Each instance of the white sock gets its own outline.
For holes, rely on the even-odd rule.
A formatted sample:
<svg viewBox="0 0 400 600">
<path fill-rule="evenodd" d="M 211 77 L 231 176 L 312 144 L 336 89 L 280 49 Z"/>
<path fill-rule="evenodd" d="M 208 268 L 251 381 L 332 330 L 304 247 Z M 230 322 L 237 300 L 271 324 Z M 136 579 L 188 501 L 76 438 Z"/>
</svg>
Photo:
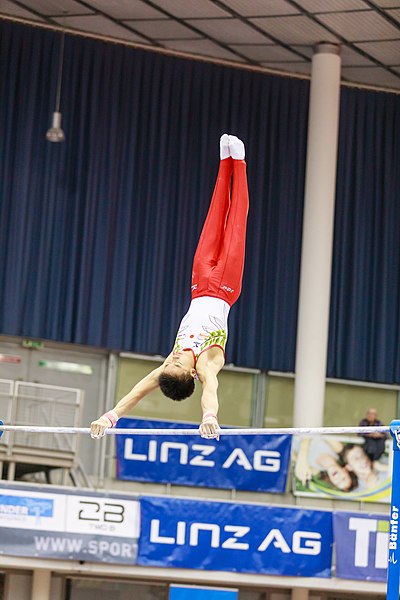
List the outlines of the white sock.
<svg viewBox="0 0 400 600">
<path fill-rule="evenodd" d="M 220 139 L 220 159 L 223 160 L 229 157 L 230 156 L 229 145 L 229 138 L 228 134 L 223 134 Z"/>
<path fill-rule="evenodd" d="M 238 137 L 231 135 L 229 135 L 229 147 L 230 155 L 233 159 L 238 160 L 244 160 L 245 156 L 245 149 L 244 144 Z"/>
</svg>

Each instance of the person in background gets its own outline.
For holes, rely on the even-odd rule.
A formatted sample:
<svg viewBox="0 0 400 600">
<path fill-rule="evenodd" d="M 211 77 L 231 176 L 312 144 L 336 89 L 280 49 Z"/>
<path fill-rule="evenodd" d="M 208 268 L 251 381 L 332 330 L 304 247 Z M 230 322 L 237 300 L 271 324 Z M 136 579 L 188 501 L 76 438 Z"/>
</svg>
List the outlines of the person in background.
<svg viewBox="0 0 400 600">
<path fill-rule="evenodd" d="M 376 461 L 381 457 L 385 450 L 386 433 L 372 432 L 369 434 L 363 434 L 364 442 L 364 449 L 371 461 Z M 378 426 L 382 426 L 383 424 L 378 418 L 378 413 L 376 408 L 368 408 L 366 415 L 359 423 L 359 427 Z"/>
</svg>

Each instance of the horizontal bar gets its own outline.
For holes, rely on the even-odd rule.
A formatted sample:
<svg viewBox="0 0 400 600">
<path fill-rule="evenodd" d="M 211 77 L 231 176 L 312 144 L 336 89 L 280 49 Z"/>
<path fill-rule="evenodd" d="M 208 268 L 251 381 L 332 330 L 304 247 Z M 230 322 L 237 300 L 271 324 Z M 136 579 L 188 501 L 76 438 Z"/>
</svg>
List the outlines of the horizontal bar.
<svg viewBox="0 0 400 600">
<path fill-rule="evenodd" d="M 373 426 L 369 427 L 330 427 L 308 428 L 245 428 L 226 429 L 222 428 L 220 431 L 221 435 L 281 435 L 285 434 L 290 435 L 305 435 L 344 434 L 363 434 L 376 432 L 385 433 L 390 431 L 390 426 Z M 138 428 L 134 429 L 130 428 L 108 428 L 104 433 L 115 435 L 139 435 L 182 436 L 199 435 L 199 428 L 183 429 L 154 429 Z M 23 426 L 0 425 L 0 431 L 36 433 L 45 433 L 90 434 L 90 428 L 67 427 L 57 427 Z"/>
</svg>

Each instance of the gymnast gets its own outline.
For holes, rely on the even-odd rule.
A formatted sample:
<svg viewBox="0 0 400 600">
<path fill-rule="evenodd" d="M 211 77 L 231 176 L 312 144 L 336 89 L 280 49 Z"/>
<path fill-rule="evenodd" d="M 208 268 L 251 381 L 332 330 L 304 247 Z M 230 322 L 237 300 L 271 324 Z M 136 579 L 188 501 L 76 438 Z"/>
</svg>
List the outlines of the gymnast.
<svg viewBox="0 0 400 600">
<path fill-rule="evenodd" d="M 162 364 L 137 383 L 112 409 L 91 423 L 91 436 L 96 439 L 103 436 L 107 428 L 114 427 L 120 417 L 128 412 L 146 395 L 158 388 L 169 398 L 180 401 L 190 396 L 195 389 L 195 379 L 199 380 L 202 387 L 201 405 L 203 417 L 199 430 L 202 437 L 219 439 L 220 431 L 217 416 L 219 407 L 217 394 L 218 382 L 217 375 L 224 365 L 228 328 L 228 312 L 240 295 L 243 275 L 248 207 L 249 206 L 244 143 L 235 136 L 224 134 L 220 140 L 220 164 L 216 185 L 194 258 L 192 270 L 191 302 L 188 311 L 181 322 L 172 351 Z"/>
</svg>

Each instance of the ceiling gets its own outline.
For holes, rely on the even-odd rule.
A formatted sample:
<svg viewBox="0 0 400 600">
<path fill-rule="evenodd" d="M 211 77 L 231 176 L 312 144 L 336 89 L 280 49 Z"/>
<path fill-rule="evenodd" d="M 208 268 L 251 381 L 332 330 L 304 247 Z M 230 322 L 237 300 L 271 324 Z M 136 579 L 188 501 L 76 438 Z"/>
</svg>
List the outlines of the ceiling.
<svg viewBox="0 0 400 600">
<path fill-rule="evenodd" d="M 0 15 L 71 29 L 132 43 L 265 69 L 271 69 L 305 76 L 310 74 L 310 62 L 314 45 L 320 42 L 330 42 L 341 45 L 342 77 L 344 81 L 400 91 L 400 0 L 0 0 Z"/>
</svg>

